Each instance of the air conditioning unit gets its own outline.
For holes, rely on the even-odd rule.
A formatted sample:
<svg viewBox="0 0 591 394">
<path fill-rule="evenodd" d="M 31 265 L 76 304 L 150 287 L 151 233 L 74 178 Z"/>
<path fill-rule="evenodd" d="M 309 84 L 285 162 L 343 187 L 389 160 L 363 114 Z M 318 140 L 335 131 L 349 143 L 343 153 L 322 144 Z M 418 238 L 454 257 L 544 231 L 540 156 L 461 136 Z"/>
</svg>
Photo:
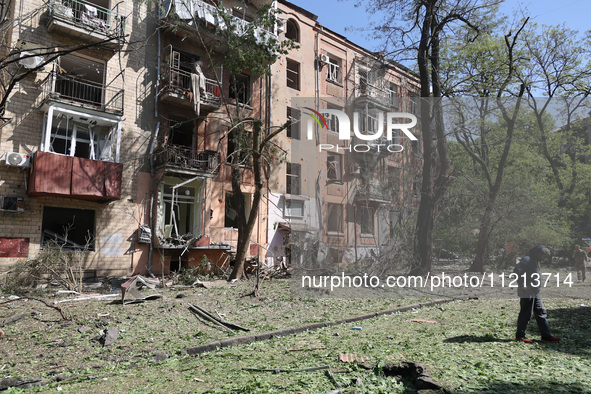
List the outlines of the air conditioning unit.
<svg viewBox="0 0 591 394">
<path fill-rule="evenodd" d="M 320 54 L 319 59 L 321 63 L 329 63 L 329 59 L 330 60 L 328 55 L 326 54 Z"/>
<path fill-rule="evenodd" d="M 6 152 L 5 159 L 5 163 L 6 165 L 22 167 L 30 167 L 30 160 L 31 156 L 28 154 L 21 153 L 15 152 Z"/>
<path fill-rule="evenodd" d="M 22 197 L 2 196 L 1 199 L 1 210 L 14 211 L 20 212 L 24 211 L 24 200 Z"/>
<path fill-rule="evenodd" d="M 41 56 L 35 56 L 35 54 L 31 52 L 28 52 L 24 51 L 20 53 L 20 58 L 18 62 L 19 64 L 20 65 L 27 69 L 34 69 L 38 67 L 44 62 L 44 58 Z"/>
<path fill-rule="evenodd" d="M 352 164 L 350 167 L 350 174 L 360 174 L 360 168 L 358 164 Z"/>
</svg>

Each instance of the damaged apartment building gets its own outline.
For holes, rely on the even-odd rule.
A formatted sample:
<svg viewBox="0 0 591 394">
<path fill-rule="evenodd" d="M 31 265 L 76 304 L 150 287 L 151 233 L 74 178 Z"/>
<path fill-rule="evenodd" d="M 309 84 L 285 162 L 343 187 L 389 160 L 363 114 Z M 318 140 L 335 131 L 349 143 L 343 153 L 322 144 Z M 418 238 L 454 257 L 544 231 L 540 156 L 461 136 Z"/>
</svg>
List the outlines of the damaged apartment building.
<svg viewBox="0 0 591 394">
<path fill-rule="evenodd" d="M 418 114 L 419 81 L 416 75 L 399 64 L 385 59 L 378 53 L 372 53 L 317 22 L 317 16 L 288 1 L 278 1 L 283 21 L 283 34 L 301 45 L 273 65 L 274 95 L 272 99 L 273 118 L 281 122 L 291 118 L 295 125 L 277 141 L 288 154 L 286 162 L 275 167 L 269 183 L 270 195 L 268 228 L 269 240 L 267 259 L 269 264 L 279 264 L 291 257 L 307 267 L 343 267 L 376 258 L 400 241 L 398 227 L 418 205 L 419 176 L 422 163 L 422 148 L 420 138 L 414 141 L 396 133 L 393 141 L 386 140 L 385 134 L 376 141 L 361 140 L 352 132 L 355 126 L 362 135 L 375 135 L 382 126 L 385 131 L 386 112 Z M 349 140 L 340 140 L 339 118 L 329 110 L 339 110 L 347 114 L 350 120 Z M 314 134 L 311 141 L 308 135 L 308 124 L 312 125 Z M 393 143 L 397 152 L 390 152 L 385 148 Z M 414 136 L 421 137 L 416 127 Z"/>
<path fill-rule="evenodd" d="M 267 187 L 250 241 L 249 254 L 270 264 L 287 263 L 290 234 L 298 233 L 317 245 L 317 256 L 335 261 L 354 260 L 392 239 L 389 235 L 400 214 L 417 204 L 412 187 L 416 177 L 413 169 L 420 160 L 420 142 L 403 141 L 407 154 L 390 156 L 379 152 L 361 155 L 317 150 L 317 144 L 336 142 L 339 122 L 327 116 L 329 129 L 316 129 L 315 149 L 308 149 L 304 138 L 306 118 L 291 98 L 312 99 L 309 105 L 319 111 L 333 108 L 361 112 L 360 126 L 369 133 L 375 129 L 379 110 L 413 111 L 416 77 L 403 67 L 379 57 L 316 22 L 317 16 L 287 1 L 235 1 L 166 0 L 156 4 L 129 1 L 90 0 L 12 1 L 8 15 L 19 23 L 12 24 L 4 46 L 17 60 L 7 68 L 13 77 L 28 73 L 11 89 L 0 131 L 0 217 L 0 272 L 25 259 L 33 259 L 52 242 L 70 250 L 84 250 L 84 266 L 89 275 L 167 274 L 186 266 L 229 266 L 236 248 L 238 212 L 233 208 L 229 159 L 236 148 L 230 141 L 228 115 L 238 108 L 248 116 L 263 120 L 265 127 L 278 126 L 292 118 L 294 125 L 275 140 L 287 153 L 287 162 L 272 162 Z M 232 76 L 220 62 L 226 47 L 215 30 L 224 22 L 217 12 L 222 5 L 238 26 L 248 26 L 263 3 L 280 9 L 282 22 L 272 31 L 257 31 L 253 34 L 296 40 L 300 46 L 270 66 L 270 76 L 254 79 L 247 70 Z M 253 172 L 246 166 L 240 170 L 246 210 L 250 206 L 254 187 Z M 363 177 L 361 167 L 373 175 Z"/>
</svg>

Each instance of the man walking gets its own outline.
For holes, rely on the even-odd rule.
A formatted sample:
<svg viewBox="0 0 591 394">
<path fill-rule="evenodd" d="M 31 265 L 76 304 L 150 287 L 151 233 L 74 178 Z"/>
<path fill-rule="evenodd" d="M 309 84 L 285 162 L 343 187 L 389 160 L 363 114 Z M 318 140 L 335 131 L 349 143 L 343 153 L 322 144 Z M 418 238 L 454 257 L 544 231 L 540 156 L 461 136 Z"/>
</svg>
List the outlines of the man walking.
<svg viewBox="0 0 591 394">
<path fill-rule="evenodd" d="M 525 336 L 525 331 L 533 313 L 540 331 L 542 341 L 555 342 L 561 341 L 559 338 L 552 336 L 547 318 L 547 313 L 540 297 L 540 286 L 542 281 L 540 267 L 540 262 L 549 261 L 551 256 L 550 250 L 541 244 L 531 249 L 527 256 L 523 257 L 513 270 L 518 276 L 518 294 L 520 298 L 520 311 L 517 323 L 516 340 L 527 343 L 533 342 Z"/>
<path fill-rule="evenodd" d="M 575 249 L 572 256 L 574 260 L 575 269 L 577 272 L 577 276 L 578 280 L 584 282 L 586 275 L 586 263 L 588 259 L 588 256 L 585 250 L 581 249 L 580 245 L 575 245 Z"/>
</svg>

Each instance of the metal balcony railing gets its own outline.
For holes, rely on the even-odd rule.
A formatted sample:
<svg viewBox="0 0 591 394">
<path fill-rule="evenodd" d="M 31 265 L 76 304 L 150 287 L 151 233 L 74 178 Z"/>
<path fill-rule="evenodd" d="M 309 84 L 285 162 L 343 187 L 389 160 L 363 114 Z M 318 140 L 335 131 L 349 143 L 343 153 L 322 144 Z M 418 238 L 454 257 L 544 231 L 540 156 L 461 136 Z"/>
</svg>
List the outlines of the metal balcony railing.
<svg viewBox="0 0 591 394">
<path fill-rule="evenodd" d="M 89 29 L 96 33 L 101 33 L 107 36 L 123 36 L 125 27 L 125 17 L 119 14 L 119 8 L 120 2 L 115 5 L 113 9 L 108 9 L 89 2 L 74 0 L 53 0 L 49 3 L 50 11 L 50 15 L 71 21 L 71 23 L 79 27 Z"/>
<path fill-rule="evenodd" d="M 162 92 L 171 91 L 184 95 L 188 101 L 192 101 L 192 86 L 191 73 L 181 69 L 170 67 L 164 71 L 162 76 L 163 80 L 163 88 Z M 205 78 L 205 91 L 200 95 L 201 103 L 217 107 L 221 106 L 221 92 L 219 86 L 214 79 Z"/>
<path fill-rule="evenodd" d="M 52 99 L 64 102 L 77 103 L 87 107 L 101 111 L 119 114 L 123 114 L 124 90 L 71 76 L 61 74 L 53 70 L 42 83 L 43 96 L 42 100 Z"/>
<path fill-rule="evenodd" d="M 197 170 L 209 173 L 216 173 L 219 171 L 220 157 L 218 152 L 207 150 L 196 152 L 190 148 L 181 146 L 176 146 L 163 146 L 156 154 L 156 163 L 160 166 L 170 166 L 182 169 L 191 170 Z"/>
</svg>

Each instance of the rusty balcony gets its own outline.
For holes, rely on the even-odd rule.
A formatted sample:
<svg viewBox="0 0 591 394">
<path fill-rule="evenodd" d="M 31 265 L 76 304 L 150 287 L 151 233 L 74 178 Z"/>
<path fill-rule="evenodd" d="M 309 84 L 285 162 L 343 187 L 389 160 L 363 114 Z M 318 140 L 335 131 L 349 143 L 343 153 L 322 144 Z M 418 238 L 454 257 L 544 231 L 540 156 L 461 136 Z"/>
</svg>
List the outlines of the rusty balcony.
<svg viewBox="0 0 591 394">
<path fill-rule="evenodd" d="M 42 104 L 52 101 L 74 105 L 85 108 L 119 115 L 123 114 L 124 90 L 106 85 L 83 79 L 75 76 L 64 75 L 52 70 L 42 83 Z"/>
<path fill-rule="evenodd" d="M 159 149 L 155 153 L 155 163 L 158 169 L 163 169 L 168 172 L 181 172 L 193 174 L 201 173 L 205 176 L 211 177 L 216 176 L 219 171 L 220 161 L 220 156 L 218 152 L 207 150 L 197 152 L 190 148 L 182 146 L 173 146 L 165 146 Z"/>
<path fill-rule="evenodd" d="M 120 47 L 123 43 L 125 27 L 125 16 L 120 14 L 119 7 L 123 2 L 119 2 L 111 9 L 108 8 L 108 2 L 104 3 L 99 1 L 93 2 L 74 0 L 51 0 L 48 4 L 48 19 L 47 23 L 49 32 L 57 32 L 82 39 L 83 40 L 94 43 L 101 43 L 101 45 L 114 49 Z"/>
</svg>

